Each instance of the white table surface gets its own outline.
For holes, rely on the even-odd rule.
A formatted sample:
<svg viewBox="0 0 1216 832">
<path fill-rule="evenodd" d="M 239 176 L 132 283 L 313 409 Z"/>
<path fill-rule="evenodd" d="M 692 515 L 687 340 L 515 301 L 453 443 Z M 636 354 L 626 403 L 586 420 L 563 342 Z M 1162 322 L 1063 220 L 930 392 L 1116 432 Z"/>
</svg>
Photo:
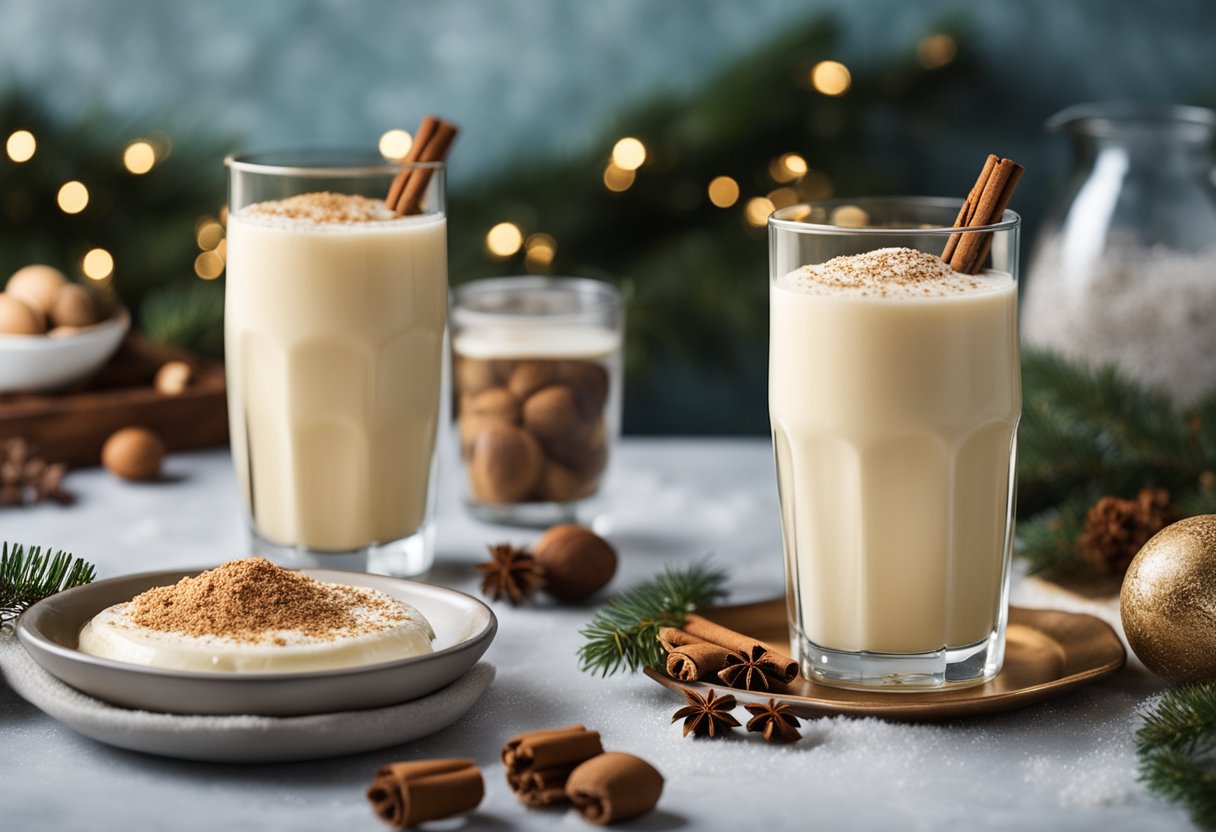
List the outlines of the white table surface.
<svg viewBox="0 0 1216 832">
<path fill-rule="evenodd" d="M 667 778 L 659 810 L 630 828 L 718 830 L 799 829 L 1156 830 L 1191 830 L 1185 814 L 1155 799 L 1137 782 L 1133 736 L 1138 710 L 1161 686 L 1134 662 L 1120 674 L 1067 697 L 1004 715 L 939 725 L 903 725 L 874 720 L 824 719 L 804 724 L 804 740 L 792 747 L 767 747 L 756 735 L 720 742 L 686 740 L 668 718 L 680 703 L 644 676 L 591 677 L 577 670 L 578 631 L 595 607 L 559 608 L 546 604 L 520 609 L 498 604 L 501 631 L 486 657 L 499 668 L 490 692 L 457 724 L 431 737 L 402 746 L 340 759 L 287 765 L 231 766 L 180 762 L 109 748 L 60 726 L 0 683 L 0 812 L 3 829 L 374 830 L 382 828 L 362 794 L 377 767 L 388 761 L 447 756 L 473 756 L 486 772 L 487 796 L 477 813 L 447 829 L 589 829 L 573 811 L 527 811 L 510 796 L 497 755 L 503 741 L 518 731 L 581 722 L 602 732 L 606 749 L 633 752 L 651 761 Z M 623 560 L 613 589 L 643 580 L 664 564 L 684 564 L 709 554 L 733 573 L 734 602 L 772 597 L 784 591 L 771 450 L 766 440 L 631 439 L 622 443 L 610 484 L 610 503 L 598 526 L 617 546 Z M 72 473 L 66 482 L 80 496 L 76 506 L 0 510 L 0 539 L 64 547 L 97 563 L 100 577 L 145 570 L 210 565 L 248 552 L 229 456 L 217 451 L 175 455 L 165 465 L 169 482 L 149 485 L 118 482 L 99 469 Z M 475 593 L 474 566 L 488 541 L 533 539 L 529 532 L 479 525 L 462 513 L 449 465 L 442 483 L 437 565 L 430 579 Z M 1032 606 L 1062 606 L 1112 617 L 1110 608 L 1060 598 L 1030 582 L 1015 581 L 1014 602 Z"/>
</svg>

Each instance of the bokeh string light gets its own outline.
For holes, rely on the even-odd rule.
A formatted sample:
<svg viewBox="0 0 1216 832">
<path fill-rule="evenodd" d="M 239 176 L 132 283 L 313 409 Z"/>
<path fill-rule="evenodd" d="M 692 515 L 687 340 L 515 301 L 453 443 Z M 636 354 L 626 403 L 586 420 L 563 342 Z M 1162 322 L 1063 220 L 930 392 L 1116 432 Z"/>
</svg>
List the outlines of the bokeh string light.
<svg viewBox="0 0 1216 832">
<path fill-rule="evenodd" d="M 391 129 L 382 134 L 378 143 L 379 152 L 387 159 L 395 161 L 400 160 L 407 156 L 413 144 L 413 136 L 408 132 L 401 129 Z"/>
<path fill-rule="evenodd" d="M 16 163 L 23 163 L 28 161 L 34 156 L 37 146 L 35 136 L 29 130 L 17 130 L 10 134 L 6 141 L 6 153 L 10 160 Z"/>
<path fill-rule="evenodd" d="M 772 201 L 766 197 L 754 197 L 748 200 L 744 208 L 744 216 L 747 223 L 754 227 L 762 227 L 766 225 L 768 218 L 775 209 Z"/>
<path fill-rule="evenodd" d="M 505 259 L 515 255 L 523 245 L 523 233 L 519 226 L 511 222 L 500 222 L 492 227 L 486 234 L 485 243 L 487 251 L 496 258 Z"/>
<path fill-rule="evenodd" d="M 769 165 L 769 175 L 776 183 L 787 183 L 797 181 L 807 174 L 809 168 L 806 159 L 797 153 L 785 153 L 774 158 Z"/>
<path fill-rule="evenodd" d="M 550 269 L 556 253 L 556 241 L 552 236 L 542 233 L 535 233 L 528 236 L 524 244 L 525 252 L 525 264 L 530 270 L 542 272 L 546 272 Z"/>
<path fill-rule="evenodd" d="M 57 194 L 57 204 L 64 213 L 71 214 L 77 214 L 83 211 L 89 203 L 90 196 L 87 187 L 81 182 L 77 180 L 71 180 L 62 185 Z"/>
<path fill-rule="evenodd" d="M 824 60 L 815 64 L 811 71 L 811 83 L 815 90 L 824 95 L 834 97 L 843 95 L 851 85 L 851 73 L 844 64 L 833 60 Z"/>
<path fill-rule="evenodd" d="M 939 33 L 924 38 L 917 43 L 917 54 L 920 65 L 926 69 L 938 69 L 947 65 L 954 60 L 957 54 L 957 45 L 953 37 L 947 34 Z"/>
<path fill-rule="evenodd" d="M 197 277 L 207 281 L 216 279 L 223 274 L 226 267 L 226 225 L 227 207 L 222 205 L 218 213 L 218 218 L 214 216 L 202 216 L 195 223 L 195 239 L 200 251 L 194 262 L 194 270 Z"/>
<path fill-rule="evenodd" d="M 157 154 L 152 144 L 143 140 L 138 140 L 129 144 L 125 149 L 123 155 L 123 164 L 127 171 L 135 175 L 142 175 L 151 171 L 157 161 Z"/>
<path fill-rule="evenodd" d="M 88 251 L 82 259 L 81 270 L 86 277 L 95 281 L 104 281 L 112 275 L 114 267 L 114 261 L 112 255 L 105 249 L 98 247 Z"/>
<path fill-rule="evenodd" d="M 615 192 L 622 192 L 628 190 L 633 184 L 636 178 L 635 171 L 622 168 L 610 161 L 603 174 L 603 184 L 609 190 Z"/>
<path fill-rule="evenodd" d="M 740 194 L 740 189 L 736 180 L 728 176 L 722 175 L 716 177 L 710 181 L 707 190 L 710 201 L 714 206 L 721 208 L 729 208 L 737 202 Z"/>
<path fill-rule="evenodd" d="M 638 139 L 631 136 L 619 139 L 614 146 L 611 157 L 614 165 L 624 171 L 635 171 L 643 165 L 647 157 L 647 151 L 645 145 Z"/>
</svg>

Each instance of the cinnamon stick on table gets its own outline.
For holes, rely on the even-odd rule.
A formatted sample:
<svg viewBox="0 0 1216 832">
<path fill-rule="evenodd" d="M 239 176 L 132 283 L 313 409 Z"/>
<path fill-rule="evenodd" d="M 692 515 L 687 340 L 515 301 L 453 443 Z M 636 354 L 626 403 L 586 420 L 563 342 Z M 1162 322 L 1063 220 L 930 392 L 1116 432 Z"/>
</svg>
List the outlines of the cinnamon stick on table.
<svg viewBox="0 0 1216 832">
<path fill-rule="evenodd" d="M 506 768 L 507 781 L 519 800 L 526 805 L 539 806 L 565 800 L 566 779 L 575 766 L 604 752 L 599 733 L 576 724 L 561 728 L 525 732 L 509 740 L 502 749 L 502 759 Z"/>
<path fill-rule="evenodd" d="M 669 676 L 687 682 L 710 678 L 718 675 L 728 665 L 728 659 L 735 653 L 727 648 L 705 641 L 700 641 L 695 643 L 669 647 L 666 659 L 666 671 Z"/>
<path fill-rule="evenodd" d="M 954 224 L 956 228 L 979 227 L 999 223 L 1025 168 L 1009 160 L 990 154 L 964 202 Z M 992 233 L 951 233 L 941 257 L 955 271 L 967 274 L 975 274 L 980 270 L 990 251 L 992 243 Z"/>
<path fill-rule="evenodd" d="M 446 818 L 468 811 L 479 805 L 484 795 L 484 783 L 480 770 L 471 759 L 439 759 L 388 764 L 380 769 L 366 795 L 380 818 L 396 827 L 412 826 L 428 821 Z"/>
</svg>

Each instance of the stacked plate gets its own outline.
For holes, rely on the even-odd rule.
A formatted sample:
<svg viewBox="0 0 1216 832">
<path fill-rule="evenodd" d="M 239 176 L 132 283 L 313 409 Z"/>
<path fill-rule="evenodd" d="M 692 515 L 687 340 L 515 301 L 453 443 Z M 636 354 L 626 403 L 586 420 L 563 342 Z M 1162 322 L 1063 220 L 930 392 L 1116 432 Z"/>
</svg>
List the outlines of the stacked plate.
<svg viewBox="0 0 1216 832">
<path fill-rule="evenodd" d="M 489 607 L 469 595 L 443 587 L 380 575 L 317 569 L 302 572 L 318 580 L 377 589 L 416 607 L 430 622 L 436 634 L 433 653 L 380 664 L 335 670 L 294 673 L 219 673 L 178 671 L 128 664 L 84 654 L 77 649 L 77 636 L 82 626 L 104 608 L 128 600 L 149 588 L 173 584 L 202 570 L 147 573 L 106 580 L 60 593 L 33 606 L 19 620 L 17 630 L 21 643 L 41 669 L 19 667 L 25 656 L 6 656 L 6 677 L 17 692 L 58 720 L 95 739 L 125 748 L 187 759 L 235 762 L 261 762 L 318 758 L 385 747 L 431 734 L 456 720 L 477 701 L 493 679 L 493 666 L 476 664 L 492 642 L 498 623 Z"/>
</svg>

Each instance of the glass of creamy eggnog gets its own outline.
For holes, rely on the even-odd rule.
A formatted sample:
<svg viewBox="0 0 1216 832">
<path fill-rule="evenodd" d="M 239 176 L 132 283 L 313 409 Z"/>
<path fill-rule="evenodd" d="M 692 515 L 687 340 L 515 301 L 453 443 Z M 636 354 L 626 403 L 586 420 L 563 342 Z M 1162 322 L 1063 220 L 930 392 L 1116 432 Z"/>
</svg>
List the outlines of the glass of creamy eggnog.
<svg viewBox="0 0 1216 832">
<path fill-rule="evenodd" d="M 354 153 L 304 152 L 231 157 L 227 247 L 225 338 L 231 442 L 236 472 L 253 531 L 255 551 L 289 565 L 320 565 L 414 576 L 429 570 L 433 559 L 432 515 L 447 302 L 445 183 L 443 163 L 417 163 L 411 173 L 425 182 L 419 207 L 402 217 L 385 206 L 385 195 L 402 166 Z"/>
<path fill-rule="evenodd" d="M 769 397 L 785 554 L 792 647 L 808 680 L 843 687 L 909 692 L 980 683 L 995 676 L 1003 663 L 1009 565 L 1013 538 L 1014 462 L 1021 398 L 1017 313 L 1019 216 L 1006 210 L 998 223 L 960 231 L 982 235 L 982 267 L 975 275 L 956 272 L 940 259 L 959 209 L 958 201 L 914 198 L 880 198 L 790 206 L 773 214 L 769 221 L 771 326 Z"/>
</svg>

